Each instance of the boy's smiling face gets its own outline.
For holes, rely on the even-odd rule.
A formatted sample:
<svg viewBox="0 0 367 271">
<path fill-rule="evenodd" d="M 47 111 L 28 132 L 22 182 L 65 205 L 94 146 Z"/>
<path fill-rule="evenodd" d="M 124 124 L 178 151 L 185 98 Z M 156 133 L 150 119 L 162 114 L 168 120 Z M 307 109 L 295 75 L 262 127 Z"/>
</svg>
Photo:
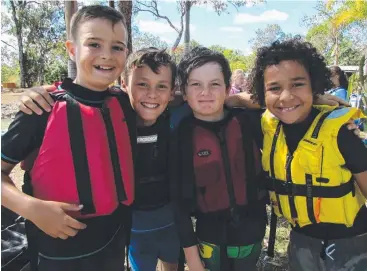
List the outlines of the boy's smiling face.
<svg viewBox="0 0 367 271">
<path fill-rule="evenodd" d="M 192 109 L 195 117 L 201 120 L 208 121 L 217 121 L 222 119 L 224 115 L 224 102 L 229 93 L 229 89 L 226 89 L 223 72 L 220 65 L 215 62 L 209 62 L 200 67 L 193 69 L 189 75 L 184 98 L 188 103 Z"/>
<path fill-rule="evenodd" d="M 278 64 L 269 66 L 264 70 L 264 81 L 265 101 L 267 109 L 280 120 L 285 123 L 289 124 L 301 122 L 308 116 L 312 108 L 313 100 L 313 96 L 310 78 L 308 73 L 302 64 L 293 60 L 285 60 L 287 61 L 282 61 Z"/>
<path fill-rule="evenodd" d="M 103 91 L 112 83 L 116 80 L 121 73 L 125 65 L 127 54 L 127 37 L 126 30 L 122 22 L 119 22 L 114 25 L 109 20 L 96 18 L 83 22 L 78 27 L 76 41 L 67 41 L 66 45 L 68 49 L 70 57 L 76 62 L 77 70 L 77 76 L 75 80 L 76 83 L 95 91 Z"/>
<path fill-rule="evenodd" d="M 172 98 L 172 72 L 169 67 L 162 65 L 158 68 L 158 73 L 153 72 L 150 67 L 146 65 L 136 68 L 135 66 L 129 76 L 126 87 L 130 100 L 132 106 L 137 113 L 144 126 L 150 126 L 154 124 L 158 118 L 165 110 L 169 102 Z"/>
</svg>

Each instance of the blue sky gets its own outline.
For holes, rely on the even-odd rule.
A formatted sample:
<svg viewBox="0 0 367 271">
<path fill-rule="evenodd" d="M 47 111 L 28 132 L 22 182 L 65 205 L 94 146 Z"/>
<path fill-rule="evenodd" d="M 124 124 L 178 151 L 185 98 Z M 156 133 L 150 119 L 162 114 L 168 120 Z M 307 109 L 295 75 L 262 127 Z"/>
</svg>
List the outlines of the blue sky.
<svg viewBox="0 0 367 271">
<path fill-rule="evenodd" d="M 210 5 L 194 6 L 191 12 L 191 38 L 206 46 L 218 44 L 228 48 L 241 50 L 246 54 L 251 53 L 250 39 L 254 38 L 255 32 L 259 28 L 265 28 L 267 24 L 271 24 L 275 23 L 280 25 L 284 32 L 288 33 L 305 35 L 308 29 L 300 23 L 304 15 L 313 15 L 316 13 L 315 6 L 317 1 L 299 1 L 301 0 L 283 1 L 267 0 L 265 4 L 250 5 L 242 7 L 237 10 L 231 5 L 228 10 L 230 14 L 224 13 L 219 16 L 215 13 Z M 148 32 L 159 37 L 170 45 L 173 43 L 177 36 L 175 31 L 163 20 L 155 20 L 152 14 L 145 12 L 139 12 L 134 19 L 134 23 L 143 31 Z M 175 0 L 166 0 L 164 1 L 159 1 L 159 9 L 162 15 L 169 17 L 174 24 L 178 24 L 179 20 L 179 16 Z"/>
</svg>

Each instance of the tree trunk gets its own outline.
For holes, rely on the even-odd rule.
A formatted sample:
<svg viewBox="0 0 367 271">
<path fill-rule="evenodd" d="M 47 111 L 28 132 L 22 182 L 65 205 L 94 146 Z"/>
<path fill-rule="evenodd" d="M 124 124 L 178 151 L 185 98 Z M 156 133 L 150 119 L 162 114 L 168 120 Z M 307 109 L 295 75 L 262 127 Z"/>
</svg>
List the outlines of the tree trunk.
<svg viewBox="0 0 367 271">
<path fill-rule="evenodd" d="M 12 11 L 12 15 L 16 30 L 16 35 L 18 43 L 19 64 L 20 68 L 20 84 L 21 88 L 25 88 L 26 86 L 26 72 L 27 74 L 25 59 L 23 50 L 22 29 L 22 24 L 21 20 L 18 20 L 17 13 L 17 9 L 24 9 L 25 3 L 25 2 L 20 1 L 16 2 L 18 3 L 17 7 L 14 1 L 10 1 Z"/>
<path fill-rule="evenodd" d="M 114 8 L 115 8 L 115 4 L 114 1 L 108 1 L 109 3 L 109 7 Z"/>
<path fill-rule="evenodd" d="M 131 26 L 132 22 L 131 23 L 132 15 L 132 1 L 130 0 L 126 1 L 119 1 L 118 4 L 118 8 L 120 12 L 124 15 L 126 22 L 128 34 L 128 44 L 127 46 L 129 51 L 129 55 L 132 51 L 132 30 Z"/>
<path fill-rule="evenodd" d="M 364 72 L 366 57 L 364 54 L 360 60 L 359 69 L 359 80 L 362 86 L 364 86 L 364 74 L 365 76 Z"/>
<path fill-rule="evenodd" d="M 65 0 L 65 19 L 66 29 L 67 39 L 71 39 L 71 28 L 70 22 L 71 24 L 71 19 L 73 15 L 77 10 L 77 1 L 72 0 L 72 1 Z M 77 74 L 77 70 L 75 62 L 73 61 L 69 58 L 68 61 L 68 77 L 74 80 L 75 79 Z"/>
<path fill-rule="evenodd" d="M 175 41 L 171 49 L 172 52 L 175 51 L 175 50 L 178 46 L 181 40 L 183 32 L 183 28 L 181 28 L 181 30 L 178 34 L 178 36 Z"/>
<path fill-rule="evenodd" d="M 190 1 L 186 0 L 185 3 L 185 27 L 184 44 L 184 55 L 188 54 L 188 53 L 190 50 L 190 15 L 191 5 L 192 5 Z"/>
<path fill-rule="evenodd" d="M 338 36 L 336 36 L 335 41 L 335 54 L 334 65 L 336 65 L 337 66 L 339 62 L 339 41 Z"/>
</svg>

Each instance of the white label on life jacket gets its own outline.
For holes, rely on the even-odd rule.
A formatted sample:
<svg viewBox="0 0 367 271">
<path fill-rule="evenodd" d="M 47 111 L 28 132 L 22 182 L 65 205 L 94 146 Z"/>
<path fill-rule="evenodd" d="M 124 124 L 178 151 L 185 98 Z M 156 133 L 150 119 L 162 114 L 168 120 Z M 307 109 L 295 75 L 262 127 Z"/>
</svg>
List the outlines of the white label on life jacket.
<svg viewBox="0 0 367 271">
<path fill-rule="evenodd" d="M 137 144 L 139 144 L 152 143 L 157 142 L 158 137 L 157 133 L 156 135 L 144 136 L 138 136 L 137 139 Z"/>
</svg>

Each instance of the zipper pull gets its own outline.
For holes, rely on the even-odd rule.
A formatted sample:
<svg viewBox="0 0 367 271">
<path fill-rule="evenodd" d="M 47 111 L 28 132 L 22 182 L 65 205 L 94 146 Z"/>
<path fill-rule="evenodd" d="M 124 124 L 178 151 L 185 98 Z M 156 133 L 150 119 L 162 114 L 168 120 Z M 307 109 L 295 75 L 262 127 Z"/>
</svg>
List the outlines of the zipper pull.
<svg viewBox="0 0 367 271">
<path fill-rule="evenodd" d="M 290 165 L 293 158 L 293 155 L 292 155 L 289 153 L 288 152 L 286 162 L 285 169 L 288 169 Z"/>
<path fill-rule="evenodd" d="M 217 134 L 218 138 L 220 142 L 220 144 L 224 144 L 225 142 L 225 137 L 224 132 L 225 134 L 225 129 L 223 129 L 222 126 Z"/>
<path fill-rule="evenodd" d="M 109 109 L 106 105 L 104 102 L 100 110 L 102 114 L 106 115 L 109 114 Z"/>
</svg>

